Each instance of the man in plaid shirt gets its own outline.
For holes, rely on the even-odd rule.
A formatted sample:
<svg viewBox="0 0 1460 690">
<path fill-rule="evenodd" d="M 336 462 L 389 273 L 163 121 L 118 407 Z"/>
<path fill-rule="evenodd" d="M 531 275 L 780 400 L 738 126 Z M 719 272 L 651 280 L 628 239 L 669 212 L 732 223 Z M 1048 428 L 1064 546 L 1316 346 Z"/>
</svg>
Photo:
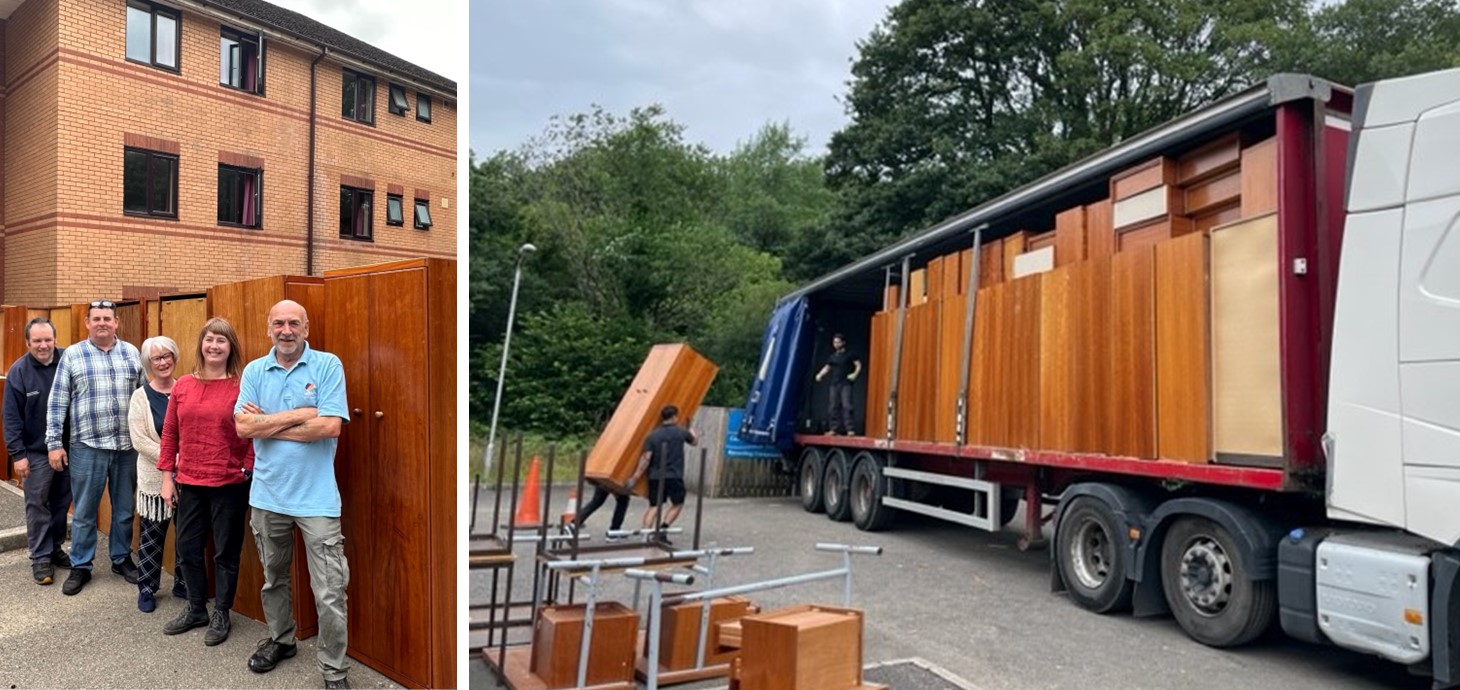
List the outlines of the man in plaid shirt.
<svg viewBox="0 0 1460 690">
<path fill-rule="evenodd" d="M 112 515 L 108 542 L 113 571 L 135 585 L 138 573 L 130 555 L 136 479 L 136 459 L 126 424 L 130 398 L 139 383 L 142 367 L 137 348 L 117 338 L 116 306 L 111 301 L 91 301 L 86 320 L 88 338 L 68 348 L 62 354 L 49 399 L 46 438 L 50 464 L 58 469 L 69 466 L 74 500 L 71 559 L 73 567 L 63 587 L 63 594 L 75 595 L 89 582 L 97 538 L 97 515 L 103 488 L 109 485 Z M 63 446 L 63 430 L 69 414 L 71 423 L 70 455 Z"/>
</svg>

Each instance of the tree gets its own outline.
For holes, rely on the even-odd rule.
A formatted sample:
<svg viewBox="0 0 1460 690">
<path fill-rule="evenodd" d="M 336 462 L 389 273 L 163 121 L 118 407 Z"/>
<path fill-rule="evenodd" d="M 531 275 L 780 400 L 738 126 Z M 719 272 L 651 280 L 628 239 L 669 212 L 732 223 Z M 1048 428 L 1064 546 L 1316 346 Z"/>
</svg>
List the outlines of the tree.
<svg viewBox="0 0 1460 690">
<path fill-rule="evenodd" d="M 1286 70 L 1310 73 L 1350 86 L 1381 79 L 1398 77 L 1460 66 L 1460 7 L 1455 0 L 1349 0 L 1340 3 L 1316 5 L 1309 25 L 1278 46 L 1281 52 L 1280 67 Z"/>
</svg>

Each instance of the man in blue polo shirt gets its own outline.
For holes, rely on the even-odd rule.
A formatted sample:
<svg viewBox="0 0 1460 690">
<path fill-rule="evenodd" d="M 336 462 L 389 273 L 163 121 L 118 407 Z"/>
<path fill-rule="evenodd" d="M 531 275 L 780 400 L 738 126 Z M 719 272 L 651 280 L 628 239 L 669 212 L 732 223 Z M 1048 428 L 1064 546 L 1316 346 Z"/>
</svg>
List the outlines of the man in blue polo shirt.
<svg viewBox="0 0 1460 690">
<path fill-rule="evenodd" d="M 269 632 L 248 661 L 249 669 L 260 674 L 271 670 L 281 661 L 296 655 L 296 642 L 289 577 L 293 553 L 293 526 L 298 525 L 303 535 L 319 619 L 318 664 L 327 688 L 348 688 L 346 652 L 347 643 L 346 592 L 348 573 L 340 525 L 341 499 L 335 478 L 334 457 L 342 425 L 349 421 L 343 369 L 337 356 L 308 347 L 308 318 L 304 307 L 287 299 L 271 307 L 266 325 L 274 346 L 267 355 L 248 364 L 243 372 L 235 415 L 237 434 L 254 440 L 255 466 L 250 498 L 251 528 L 261 553 L 265 578 L 261 598 Z"/>
</svg>

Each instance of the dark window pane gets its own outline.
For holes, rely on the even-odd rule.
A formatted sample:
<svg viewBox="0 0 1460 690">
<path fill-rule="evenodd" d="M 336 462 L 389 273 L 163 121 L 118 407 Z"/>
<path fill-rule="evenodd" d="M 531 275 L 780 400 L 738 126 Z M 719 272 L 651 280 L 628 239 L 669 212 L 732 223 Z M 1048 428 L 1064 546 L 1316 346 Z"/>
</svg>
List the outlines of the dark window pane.
<svg viewBox="0 0 1460 690">
<path fill-rule="evenodd" d="M 406 94 L 404 87 L 396 85 L 391 85 L 390 90 L 390 104 L 391 112 L 398 114 L 404 114 L 408 109 L 408 104 Z"/>
<path fill-rule="evenodd" d="M 422 121 L 431 122 L 431 102 L 428 96 L 418 93 L 417 100 L 417 119 Z"/>
<path fill-rule="evenodd" d="M 146 10 L 128 6 L 127 11 L 126 38 L 126 58 L 151 63 L 152 14 Z"/>
<path fill-rule="evenodd" d="M 259 44 L 254 40 L 245 40 L 241 45 L 239 87 L 253 93 L 259 93 L 260 80 L 259 73 L 261 66 L 259 51 Z"/>
<path fill-rule="evenodd" d="M 237 205 L 236 192 L 236 171 L 228 168 L 220 168 L 218 184 L 218 221 L 234 223 L 238 222 L 235 210 Z"/>
<path fill-rule="evenodd" d="M 137 151 L 125 151 L 124 156 L 124 210 L 130 212 L 147 213 L 147 203 L 147 192 L 148 158 L 147 154 Z"/>
<path fill-rule="evenodd" d="M 355 119 L 356 105 L 357 100 L 356 95 L 357 81 L 352 73 L 345 71 L 343 86 L 342 115 L 347 118 L 351 119 Z"/>
<path fill-rule="evenodd" d="M 388 197 L 387 217 L 388 223 L 399 225 L 403 224 L 403 202 L 401 198 L 396 196 Z"/>
<path fill-rule="evenodd" d="M 370 123 L 373 122 L 373 91 L 374 83 L 361 77 L 358 87 L 359 100 L 358 113 L 358 119 L 362 122 Z"/>
<path fill-rule="evenodd" d="M 357 193 L 357 199 L 356 236 L 363 239 L 368 239 L 372 237 L 372 200 L 370 194 L 362 191 Z"/>
<path fill-rule="evenodd" d="M 155 64 L 173 68 L 177 68 L 177 45 L 178 41 L 177 26 L 177 19 L 173 16 L 158 12 L 156 16 Z"/>
<path fill-rule="evenodd" d="M 341 193 L 340 216 L 340 232 L 342 236 L 349 236 L 353 235 L 353 223 L 354 213 L 353 194 L 351 190 L 347 188 L 342 188 Z"/>
<path fill-rule="evenodd" d="M 174 214 L 173 194 L 175 175 L 175 163 L 174 159 L 153 156 L 151 160 L 151 213 Z"/>
<path fill-rule="evenodd" d="M 429 200 L 415 200 L 415 227 L 422 228 L 430 227 L 432 224 L 429 211 Z"/>
</svg>

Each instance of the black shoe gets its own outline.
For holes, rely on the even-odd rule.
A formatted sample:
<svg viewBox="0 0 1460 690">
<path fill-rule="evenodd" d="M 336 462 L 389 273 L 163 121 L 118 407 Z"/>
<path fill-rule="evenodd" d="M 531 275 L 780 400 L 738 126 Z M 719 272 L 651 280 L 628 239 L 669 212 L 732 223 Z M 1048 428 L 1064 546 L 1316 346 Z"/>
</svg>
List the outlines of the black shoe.
<svg viewBox="0 0 1460 690">
<path fill-rule="evenodd" d="M 52 553 L 50 561 L 52 566 L 59 568 L 64 568 L 68 569 L 72 568 L 72 564 L 67 553 L 63 549 L 57 548 Z"/>
<path fill-rule="evenodd" d="M 130 556 L 119 562 L 114 562 L 111 569 L 113 573 L 122 575 L 127 582 L 134 585 L 138 583 L 138 571 Z"/>
<path fill-rule="evenodd" d="M 91 571 L 88 569 L 72 569 L 62 588 L 63 594 L 70 596 L 79 593 L 82 589 L 91 579 Z"/>
<path fill-rule="evenodd" d="M 54 579 L 54 566 L 50 563 L 45 563 L 33 562 L 32 567 L 33 577 L 37 584 L 42 585 L 48 585 L 53 583 Z"/>
<path fill-rule="evenodd" d="M 210 621 L 206 609 L 206 605 L 195 605 L 190 602 L 185 607 L 176 617 L 164 625 L 163 631 L 164 635 L 177 635 L 195 628 L 209 625 Z"/>
<path fill-rule="evenodd" d="M 208 646 L 215 646 L 224 642 L 228 638 L 231 628 L 231 621 L 229 611 L 225 609 L 215 609 L 211 617 L 204 639 L 204 644 Z"/>
<path fill-rule="evenodd" d="M 336 689 L 343 690 L 349 690 L 351 686 L 346 678 L 343 677 L 337 680 L 333 680 L 325 679 L 325 683 L 324 687 L 328 690 L 332 690 Z"/>
<path fill-rule="evenodd" d="M 275 642 L 272 638 L 266 638 L 260 642 L 256 651 L 249 659 L 248 664 L 249 669 L 256 673 L 265 673 L 274 669 L 280 661 L 294 657 L 297 652 L 297 645 L 286 645 Z"/>
</svg>

